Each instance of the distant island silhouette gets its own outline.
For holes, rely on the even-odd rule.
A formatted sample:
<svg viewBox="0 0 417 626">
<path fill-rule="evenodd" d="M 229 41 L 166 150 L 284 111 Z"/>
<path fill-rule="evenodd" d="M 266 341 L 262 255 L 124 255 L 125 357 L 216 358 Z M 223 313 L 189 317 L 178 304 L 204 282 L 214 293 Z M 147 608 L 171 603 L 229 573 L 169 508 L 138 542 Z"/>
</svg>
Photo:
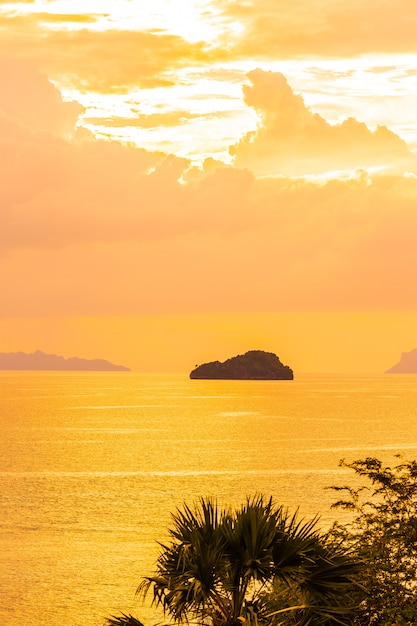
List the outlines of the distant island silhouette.
<svg viewBox="0 0 417 626">
<path fill-rule="evenodd" d="M 282 364 L 280 360 L 276 354 L 259 350 L 252 350 L 240 355 L 228 359 L 224 362 L 214 361 L 197 366 L 190 374 L 190 379 L 207 379 L 252 380 L 292 380 L 294 376 L 291 368 Z"/>
<path fill-rule="evenodd" d="M 61 371 L 131 371 L 126 367 L 112 364 L 111 362 L 101 359 L 95 359 L 89 360 L 76 357 L 66 358 L 52 354 L 47 354 L 41 351 L 36 351 L 28 354 L 23 352 L 9 353 L 0 353 L 0 370 L 38 370 Z"/>
<path fill-rule="evenodd" d="M 385 373 L 392 374 L 417 374 L 417 349 L 410 350 L 412 351 L 402 353 L 400 361 L 395 365 L 386 371 Z"/>
</svg>

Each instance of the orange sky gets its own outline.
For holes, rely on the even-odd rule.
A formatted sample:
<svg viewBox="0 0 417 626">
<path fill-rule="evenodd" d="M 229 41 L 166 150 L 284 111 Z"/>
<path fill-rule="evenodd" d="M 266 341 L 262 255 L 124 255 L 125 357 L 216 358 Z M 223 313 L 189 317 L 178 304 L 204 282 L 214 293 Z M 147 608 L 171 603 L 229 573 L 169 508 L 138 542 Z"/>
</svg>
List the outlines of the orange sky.
<svg viewBox="0 0 417 626">
<path fill-rule="evenodd" d="M 412 0 L 371 0 L 249 1 L 241 4 L 222 0 L 43 0 L 8 2 L 0 1 L 0 281 L 2 296 L 0 315 L 0 352 L 42 350 L 67 356 L 106 358 L 140 371 L 190 371 L 194 364 L 259 348 L 274 351 L 298 372 L 382 372 L 399 360 L 400 353 L 417 347 L 417 244 L 417 40 L 415 33 L 417 6 Z"/>
</svg>

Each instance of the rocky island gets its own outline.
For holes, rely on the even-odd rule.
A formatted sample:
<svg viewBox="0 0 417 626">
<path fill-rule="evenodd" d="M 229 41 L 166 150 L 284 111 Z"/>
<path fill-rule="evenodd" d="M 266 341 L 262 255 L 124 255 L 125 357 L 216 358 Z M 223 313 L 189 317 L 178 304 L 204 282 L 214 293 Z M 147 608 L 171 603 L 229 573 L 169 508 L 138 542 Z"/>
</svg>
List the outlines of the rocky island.
<svg viewBox="0 0 417 626">
<path fill-rule="evenodd" d="M 23 352 L 9 353 L 0 353 L 0 370 L 21 370 L 54 371 L 131 371 L 126 367 L 112 364 L 111 362 L 101 359 L 95 359 L 89 360 L 76 357 L 66 358 L 52 354 L 47 354 L 40 351 L 36 351 L 28 354 Z"/>
<path fill-rule="evenodd" d="M 252 350 L 240 355 L 228 359 L 224 362 L 214 361 L 197 366 L 190 374 L 190 379 L 218 379 L 241 380 L 292 380 L 294 376 L 291 368 L 282 364 L 278 356 L 273 353 L 259 350 Z"/>
<path fill-rule="evenodd" d="M 412 351 L 402 353 L 400 361 L 395 365 L 386 371 L 385 373 L 392 374 L 417 374 L 417 349 L 410 350 Z"/>
</svg>

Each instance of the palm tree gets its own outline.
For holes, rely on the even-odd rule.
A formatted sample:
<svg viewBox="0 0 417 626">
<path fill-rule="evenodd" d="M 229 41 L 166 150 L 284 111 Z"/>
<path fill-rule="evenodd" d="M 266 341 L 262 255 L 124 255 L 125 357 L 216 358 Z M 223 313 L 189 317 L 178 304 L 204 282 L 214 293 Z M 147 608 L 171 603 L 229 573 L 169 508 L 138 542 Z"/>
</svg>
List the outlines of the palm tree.
<svg viewBox="0 0 417 626">
<path fill-rule="evenodd" d="M 162 544 L 154 575 L 145 578 L 137 589 L 143 599 L 152 590 L 152 604 L 159 606 L 176 622 L 187 621 L 215 626 L 241 626 L 244 621 L 250 626 L 266 624 L 323 625 L 346 625 L 351 623 L 359 564 L 339 545 L 332 544 L 317 528 L 317 518 L 306 522 L 260 495 L 250 498 L 237 510 L 219 509 L 215 500 L 201 498 L 193 508 L 185 505 L 172 515 L 173 526 L 169 531 L 170 543 Z"/>
</svg>

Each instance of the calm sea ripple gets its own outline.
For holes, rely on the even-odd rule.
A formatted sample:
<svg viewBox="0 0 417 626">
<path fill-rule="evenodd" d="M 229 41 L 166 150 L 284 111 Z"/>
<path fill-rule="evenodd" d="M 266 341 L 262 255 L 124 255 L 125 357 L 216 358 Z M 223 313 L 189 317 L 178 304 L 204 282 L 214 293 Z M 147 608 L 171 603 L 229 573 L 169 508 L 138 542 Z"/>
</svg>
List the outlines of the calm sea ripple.
<svg viewBox="0 0 417 626">
<path fill-rule="evenodd" d="M 222 504 L 240 504 L 247 495 L 262 492 L 308 518 L 320 513 L 322 527 L 329 525 L 338 513 L 330 508 L 335 496 L 325 486 L 352 482 L 351 472 L 338 466 L 340 458 L 352 460 L 372 455 L 390 461 L 400 452 L 408 459 L 417 458 L 417 376 L 304 376 L 292 381 L 192 381 L 181 375 L 89 374 L 4 372 L 0 374 L 0 422 L 2 435 L 0 450 L 0 492 L 2 512 L 0 522 L 0 622 L 6 626 L 102 626 L 105 617 L 118 612 L 132 612 L 148 624 L 156 623 L 162 616 L 139 604 L 134 594 L 141 577 L 151 572 L 158 550 L 157 541 L 164 539 L 171 512 L 185 501 L 191 503 L 202 495 L 215 495 Z"/>
</svg>

